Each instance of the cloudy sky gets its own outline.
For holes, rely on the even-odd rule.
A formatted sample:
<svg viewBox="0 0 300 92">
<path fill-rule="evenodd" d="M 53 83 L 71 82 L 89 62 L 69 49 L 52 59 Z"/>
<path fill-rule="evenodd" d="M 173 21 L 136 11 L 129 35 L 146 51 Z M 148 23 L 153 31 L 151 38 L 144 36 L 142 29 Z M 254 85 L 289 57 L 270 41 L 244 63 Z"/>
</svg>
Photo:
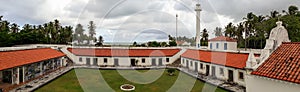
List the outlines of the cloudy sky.
<svg viewBox="0 0 300 92">
<path fill-rule="evenodd" d="M 167 35 L 175 36 L 176 32 L 176 19 L 175 15 L 178 14 L 178 36 L 184 36 L 191 37 L 195 36 L 195 11 L 194 13 L 195 4 L 199 2 L 202 8 L 201 15 L 201 29 L 207 28 L 209 30 L 210 38 L 214 37 L 213 30 L 217 27 L 223 27 L 230 22 L 236 23 L 243 20 L 242 19 L 248 12 L 252 12 L 258 15 L 264 15 L 268 14 L 273 10 L 281 11 L 283 10 L 287 10 L 288 6 L 293 5 L 300 7 L 300 0 L 198 0 L 124 0 L 1 0 L 0 7 L 0 15 L 4 15 L 4 19 L 22 26 L 27 23 L 32 24 L 41 24 L 58 19 L 62 25 L 70 25 L 74 26 L 79 23 L 83 25 L 87 29 L 88 21 L 95 21 L 97 28 L 97 36 L 102 35 L 106 42 L 130 42 L 137 41 L 139 42 L 153 40 L 164 41 L 168 39 Z"/>
</svg>

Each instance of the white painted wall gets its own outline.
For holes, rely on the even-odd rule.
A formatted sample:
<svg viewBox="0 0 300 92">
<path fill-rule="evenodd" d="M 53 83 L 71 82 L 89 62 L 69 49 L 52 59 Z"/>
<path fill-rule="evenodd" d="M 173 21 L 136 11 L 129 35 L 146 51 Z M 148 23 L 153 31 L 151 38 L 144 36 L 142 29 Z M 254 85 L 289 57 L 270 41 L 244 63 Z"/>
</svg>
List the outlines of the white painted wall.
<svg viewBox="0 0 300 92">
<path fill-rule="evenodd" d="M 208 44 L 208 49 L 210 50 L 224 51 L 224 43 L 227 43 L 227 51 L 236 51 L 237 49 L 237 42 L 233 42 L 219 41 L 209 41 Z M 216 46 L 217 42 L 219 45 L 219 46 L 217 49 Z M 212 49 L 210 48 L 211 42 L 212 44 Z"/>
<path fill-rule="evenodd" d="M 98 64 L 96 65 L 114 65 L 114 59 L 118 59 L 119 63 L 119 66 L 131 66 L 131 59 L 135 59 L 139 61 L 137 64 L 138 65 L 147 66 L 151 66 L 152 64 L 152 59 L 154 58 L 156 61 L 157 66 L 159 64 L 159 60 L 160 58 L 162 59 L 162 63 L 163 65 L 170 64 L 175 61 L 171 61 L 173 60 L 172 59 L 173 58 L 175 57 L 97 57 L 83 56 L 76 56 L 75 55 L 76 59 L 74 62 L 75 64 L 86 65 L 87 61 L 86 63 L 86 58 L 90 58 L 90 62 L 91 64 L 89 65 L 93 65 L 93 58 L 98 58 Z M 107 63 L 104 63 L 104 58 L 107 58 Z M 145 63 L 142 63 L 142 59 L 144 58 L 145 59 Z M 82 58 L 82 61 L 79 61 L 79 58 Z M 169 58 L 169 62 L 167 62 L 167 58 Z M 176 59 L 173 59 L 174 60 Z"/>
<path fill-rule="evenodd" d="M 194 70 L 195 72 L 195 62 L 198 62 L 198 71 L 196 71 L 202 74 L 206 74 L 206 65 L 209 65 L 210 69 L 209 74 L 209 76 L 212 76 L 212 68 L 214 65 L 215 69 L 215 74 L 217 78 L 222 80 L 227 81 L 229 79 L 228 74 L 228 70 L 232 70 L 233 72 L 233 82 L 238 83 L 238 84 L 243 86 L 247 85 L 245 83 L 245 78 L 246 70 L 239 69 L 228 67 L 221 65 L 220 65 L 209 63 L 202 62 L 195 60 L 187 58 L 181 57 L 181 63 L 183 67 L 187 67 L 186 64 L 187 63 L 189 63 L 188 69 L 190 70 Z M 242 72 L 244 75 L 244 79 L 239 79 L 239 72 Z M 220 72 L 220 68 L 223 68 L 223 71 L 224 75 L 221 75 Z M 201 68 L 201 63 L 203 66 L 202 70 Z M 193 64 L 192 66 L 190 62 L 194 63 Z"/>
<path fill-rule="evenodd" d="M 279 80 L 267 78 L 253 75 L 247 75 L 246 78 L 246 83 L 247 83 L 246 87 L 246 91 L 249 92 L 299 92 L 300 90 L 300 85 L 298 84 L 293 83 L 289 82 L 287 82 Z"/>
</svg>

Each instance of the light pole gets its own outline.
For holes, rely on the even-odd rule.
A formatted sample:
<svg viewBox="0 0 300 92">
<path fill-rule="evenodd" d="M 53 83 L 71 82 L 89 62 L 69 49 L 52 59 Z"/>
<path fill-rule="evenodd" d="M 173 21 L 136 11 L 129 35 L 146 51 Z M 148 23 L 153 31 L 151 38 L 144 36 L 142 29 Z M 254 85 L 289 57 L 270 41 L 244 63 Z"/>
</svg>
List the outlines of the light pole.
<svg viewBox="0 0 300 92">
<path fill-rule="evenodd" d="M 177 44 L 178 36 L 178 14 L 176 14 L 176 38 L 175 39 Z"/>
</svg>

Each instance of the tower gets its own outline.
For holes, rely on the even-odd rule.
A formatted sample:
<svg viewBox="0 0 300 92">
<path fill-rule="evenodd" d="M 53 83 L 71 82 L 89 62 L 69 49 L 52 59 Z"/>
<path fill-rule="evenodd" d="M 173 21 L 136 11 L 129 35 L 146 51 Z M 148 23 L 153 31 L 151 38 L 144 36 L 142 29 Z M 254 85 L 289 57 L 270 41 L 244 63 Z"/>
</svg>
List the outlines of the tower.
<svg viewBox="0 0 300 92">
<path fill-rule="evenodd" d="M 201 43 L 200 40 L 201 42 L 200 37 L 200 16 L 201 8 L 199 3 L 197 4 L 196 5 L 196 9 L 195 7 L 196 15 L 196 48 L 200 49 L 199 48 L 201 47 Z"/>
</svg>

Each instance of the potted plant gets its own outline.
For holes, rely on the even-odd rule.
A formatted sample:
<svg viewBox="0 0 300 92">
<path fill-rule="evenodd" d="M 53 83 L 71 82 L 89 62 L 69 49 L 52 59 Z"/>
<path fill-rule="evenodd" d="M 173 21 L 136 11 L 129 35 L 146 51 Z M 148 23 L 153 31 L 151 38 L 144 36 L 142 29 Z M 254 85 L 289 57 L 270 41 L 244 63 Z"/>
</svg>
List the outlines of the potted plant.
<svg viewBox="0 0 300 92">
<path fill-rule="evenodd" d="M 170 76 L 174 75 L 175 71 L 175 69 L 173 68 L 169 68 L 167 71 Z"/>
</svg>

